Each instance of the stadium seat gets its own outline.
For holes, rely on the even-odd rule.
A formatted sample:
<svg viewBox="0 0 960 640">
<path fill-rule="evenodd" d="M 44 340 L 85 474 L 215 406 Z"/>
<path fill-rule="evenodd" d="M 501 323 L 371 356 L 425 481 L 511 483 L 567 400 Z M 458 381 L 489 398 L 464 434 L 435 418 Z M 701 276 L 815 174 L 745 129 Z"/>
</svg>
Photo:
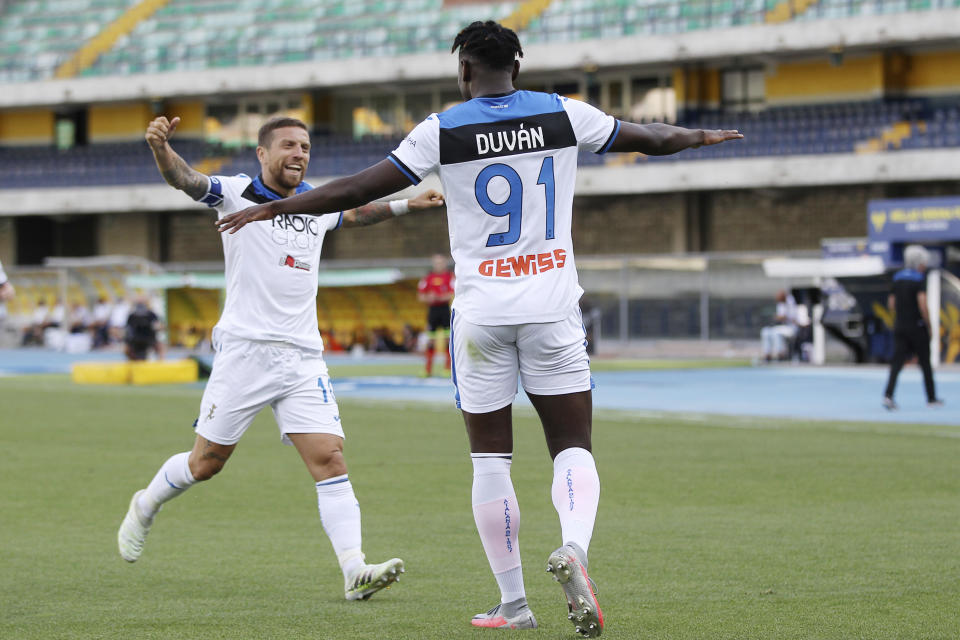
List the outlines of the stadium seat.
<svg viewBox="0 0 960 640">
<path fill-rule="evenodd" d="M 365 56 L 387 56 L 445 50 L 458 30 L 475 19 L 504 20 L 522 3 L 518 2 L 448 4 L 440 0 L 336 0 L 320 3 L 299 0 L 172 0 L 121 37 L 81 75 L 88 76 L 119 75 L 251 65 L 264 65 Z M 520 31 L 525 43 L 560 42 L 651 34 L 666 34 L 764 23 L 782 0 L 555 0 Z M 0 83 L 24 82 L 52 77 L 57 67 L 137 1 L 133 0 L 32 0 L 0 4 Z M 960 5 L 960 0 L 820 0 L 789 11 L 785 19 L 804 21 L 854 16 L 931 10 Z"/>
</svg>

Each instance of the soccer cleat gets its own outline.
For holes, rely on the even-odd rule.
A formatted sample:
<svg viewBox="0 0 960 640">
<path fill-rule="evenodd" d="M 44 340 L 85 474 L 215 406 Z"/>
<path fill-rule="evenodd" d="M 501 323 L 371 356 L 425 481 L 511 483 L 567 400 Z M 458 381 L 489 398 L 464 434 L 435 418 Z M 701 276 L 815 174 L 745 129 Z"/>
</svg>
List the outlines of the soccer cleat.
<svg viewBox="0 0 960 640">
<path fill-rule="evenodd" d="M 374 565 L 364 565 L 354 574 L 345 580 L 345 596 L 347 600 L 366 600 L 379 590 L 389 588 L 392 583 L 400 581 L 400 574 L 405 573 L 404 562 L 398 558 L 394 558 L 385 562 Z"/>
<path fill-rule="evenodd" d="M 559 582 L 564 592 L 568 606 L 568 619 L 574 624 L 576 632 L 584 637 L 596 637 L 602 634 L 604 626 L 603 615 L 596 598 L 594 585 L 587 575 L 586 566 L 572 546 L 564 545 L 550 554 L 547 564 L 547 571 L 553 574 L 555 580 Z"/>
<path fill-rule="evenodd" d="M 942 408 L 944 405 L 944 401 L 941 399 L 934 399 L 927 402 L 927 408 Z"/>
<path fill-rule="evenodd" d="M 898 406 L 891 397 L 884 396 L 882 403 L 883 407 L 889 411 L 894 411 L 898 410 Z"/>
<path fill-rule="evenodd" d="M 475 615 L 471 620 L 471 625 L 475 627 L 484 628 L 509 629 L 515 630 L 520 629 L 537 629 L 537 623 L 527 603 L 525 598 L 506 604 L 499 604 L 485 613 Z"/>
<path fill-rule="evenodd" d="M 154 518 L 143 515 L 138 504 L 138 500 L 144 489 L 135 493 L 131 501 L 126 515 L 118 532 L 118 546 L 121 557 L 128 562 L 134 562 L 141 556 L 146 537 L 153 523 Z"/>
</svg>

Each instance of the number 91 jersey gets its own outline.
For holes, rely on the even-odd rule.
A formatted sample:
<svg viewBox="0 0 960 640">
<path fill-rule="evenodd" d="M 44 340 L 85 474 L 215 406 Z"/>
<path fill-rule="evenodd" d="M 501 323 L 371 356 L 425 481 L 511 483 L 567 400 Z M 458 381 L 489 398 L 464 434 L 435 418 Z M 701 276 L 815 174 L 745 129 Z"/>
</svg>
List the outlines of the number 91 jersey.
<svg viewBox="0 0 960 640">
<path fill-rule="evenodd" d="M 605 153 L 615 139 L 621 124 L 612 117 L 583 102 L 538 92 L 516 91 L 506 95 L 475 98 L 439 114 L 433 114 L 417 126 L 388 158 L 416 185 L 431 172 L 439 172 L 446 201 L 452 258 L 456 265 L 456 295 L 453 308 L 472 324 L 507 325 L 558 321 L 567 317 L 583 293 L 578 283 L 572 248 L 571 225 L 578 149 Z"/>
</svg>

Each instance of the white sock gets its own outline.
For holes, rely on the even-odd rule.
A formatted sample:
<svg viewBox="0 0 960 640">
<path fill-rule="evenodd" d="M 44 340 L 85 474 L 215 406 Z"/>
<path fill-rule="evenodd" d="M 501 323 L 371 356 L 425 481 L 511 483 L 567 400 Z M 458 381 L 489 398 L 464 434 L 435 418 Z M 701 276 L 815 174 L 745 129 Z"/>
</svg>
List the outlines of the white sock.
<svg viewBox="0 0 960 640">
<path fill-rule="evenodd" d="M 144 492 L 139 496 L 138 503 L 141 511 L 148 517 L 152 518 L 164 503 L 181 494 L 196 482 L 190 471 L 188 463 L 190 452 L 183 452 L 170 457 L 161 467 Z"/>
<path fill-rule="evenodd" d="M 364 563 L 364 557 L 361 550 L 361 515 L 360 508 L 347 474 L 320 481 L 315 484 L 318 498 L 318 509 L 322 525 L 331 542 L 345 578 L 354 574 Z"/>
<path fill-rule="evenodd" d="M 474 473 L 472 501 L 475 520 L 486 555 L 501 592 L 501 603 L 507 603 L 525 597 L 518 537 L 520 521 L 520 512 L 510 476 L 511 454 L 482 454 L 472 454 Z"/>
<path fill-rule="evenodd" d="M 554 461 L 554 478 L 552 488 L 553 502 L 559 516 L 563 544 L 574 542 L 587 552 L 592 536 L 600 495 L 600 484 L 594 459 L 590 452 L 581 448 L 569 448 L 559 452 Z"/>
</svg>

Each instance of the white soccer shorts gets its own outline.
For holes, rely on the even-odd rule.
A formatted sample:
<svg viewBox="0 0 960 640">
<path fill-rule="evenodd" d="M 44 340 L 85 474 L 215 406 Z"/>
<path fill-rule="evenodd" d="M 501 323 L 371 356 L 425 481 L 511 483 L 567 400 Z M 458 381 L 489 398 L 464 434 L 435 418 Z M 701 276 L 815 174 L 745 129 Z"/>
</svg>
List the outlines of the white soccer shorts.
<svg viewBox="0 0 960 640">
<path fill-rule="evenodd" d="M 327 368 L 321 353 L 282 343 L 254 341 L 219 335 L 212 373 L 204 392 L 195 429 L 197 434 L 215 443 L 229 445 L 237 443 L 259 411 L 267 405 L 271 406 L 285 444 L 292 444 L 286 434 L 293 433 L 325 433 L 344 437 L 337 404 L 330 382 Z"/>
<path fill-rule="evenodd" d="M 566 319 L 557 322 L 493 326 L 472 324 L 455 311 L 451 326 L 452 373 L 458 408 L 471 413 L 485 413 L 494 411 L 513 403 L 518 390 L 518 377 L 525 391 L 535 395 L 556 395 L 586 391 L 593 388 L 586 348 L 587 344 L 581 313 L 577 306 Z"/>
</svg>

